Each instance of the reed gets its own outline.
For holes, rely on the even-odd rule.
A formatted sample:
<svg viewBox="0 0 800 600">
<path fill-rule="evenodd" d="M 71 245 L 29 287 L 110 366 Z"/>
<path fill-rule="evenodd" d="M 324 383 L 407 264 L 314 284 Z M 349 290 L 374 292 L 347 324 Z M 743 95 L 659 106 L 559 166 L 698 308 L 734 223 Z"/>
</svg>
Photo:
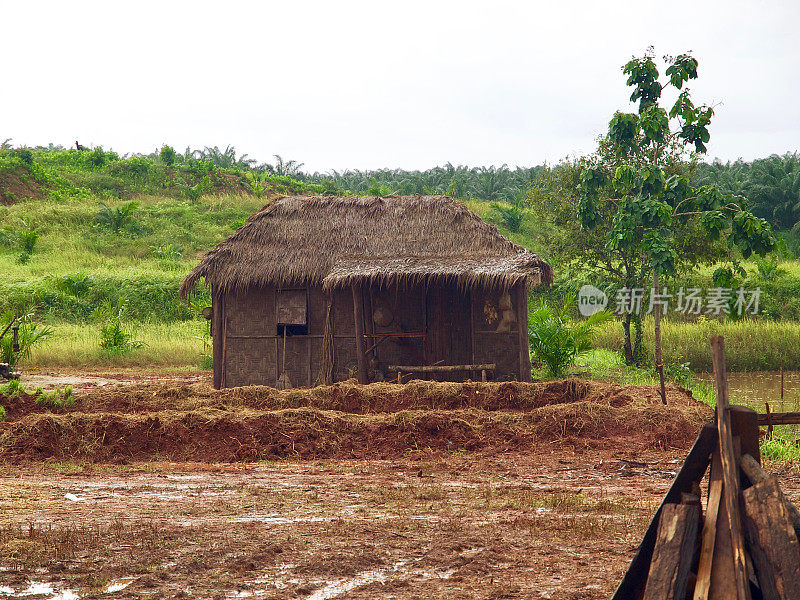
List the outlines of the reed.
<svg viewBox="0 0 800 600">
<path fill-rule="evenodd" d="M 721 335 L 725 337 L 726 360 L 728 371 L 752 371 L 779 370 L 782 366 L 792 370 L 800 364 L 800 323 L 788 321 L 748 320 L 722 322 L 702 318 L 695 322 L 678 322 L 666 320 L 662 324 L 662 344 L 665 363 L 678 364 L 688 363 L 693 372 L 710 371 L 712 366 L 709 338 L 713 335 Z M 621 350 L 623 341 L 621 324 L 612 321 L 597 329 L 594 336 L 594 348 Z M 653 329 L 652 318 L 645 321 L 644 332 L 645 349 L 651 362 L 653 358 Z"/>
</svg>

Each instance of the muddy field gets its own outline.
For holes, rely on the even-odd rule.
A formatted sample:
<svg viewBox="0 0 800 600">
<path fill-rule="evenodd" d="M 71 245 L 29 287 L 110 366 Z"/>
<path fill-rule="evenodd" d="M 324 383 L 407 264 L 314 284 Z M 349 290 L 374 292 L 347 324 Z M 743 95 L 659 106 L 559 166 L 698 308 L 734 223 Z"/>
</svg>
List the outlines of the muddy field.
<svg viewBox="0 0 800 600">
<path fill-rule="evenodd" d="M 0 434 L 0 598 L 309 598 L 606 598 L 612 592 L 684 454 L 711 411 L 677 387 L 670 390 L 668 407 L 662 406 L 655 390 L 573 380 L 546 384 L 375 384 L 365 387 L 349 384 L 295 391 L 247 388 L 215 392 L 202 380 L 105 385 L 79 390 L 74 406 L 51 411 L 28 396 L 0 399 L 8 414 Z M 781 483 L 796 498 L 800 482 L 793 472 L 784 472 Z"/>
</svg>

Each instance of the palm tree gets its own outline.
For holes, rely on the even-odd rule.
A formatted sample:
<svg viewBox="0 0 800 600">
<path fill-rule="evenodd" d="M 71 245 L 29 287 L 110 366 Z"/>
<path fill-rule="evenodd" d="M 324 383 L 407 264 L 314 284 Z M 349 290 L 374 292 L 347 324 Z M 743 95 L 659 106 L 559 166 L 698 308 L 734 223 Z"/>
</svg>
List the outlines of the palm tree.
<svg viewBox="0 0 800 600">
<path fill-rule="evenodd" d="M 742 189 L 750 201 L 755 213 L 772 221 L 781 228 L 791 228 L 798 220 L 800 213 L 800 158 L 797 153 L 787 154 L 783 156 L 774 155 L 767 158 L 753 161 L 746 181 Z"/>
<path fill-rule="evenodd" d="M 246 153 L 237 158 L 236 150 L 234 146 L 228 145 L 223 152 L 218 146 L 206 147 L 200 153 L 200 158 L 213 162 L 218 168 L 232 168 L 236 167 L 245 170 L 251 169 L 256 160 L 249 158 Z"/>
<path fill-rule="evenodd" d="M 481 167 L 476 169 L 475 173 L 477 177 L 474 184 L 477 197 L 485 201 L 490 202 L 496 201 L 500 198 L 503 188 L 507 185 L 509 177 L 508 165 L 504 164 L 498 168 L 493 166 L 489 167 Z"/>
<path fill-rule="evenodd" d="M 294 160 L 284 160 L 280 155 L 276 154 L 274 156 L 276 162 L 273 168 L 275 174 L 292 177 L 300 174 L 300 170 L 305 163 L 300 163 Z"/>
</svg>

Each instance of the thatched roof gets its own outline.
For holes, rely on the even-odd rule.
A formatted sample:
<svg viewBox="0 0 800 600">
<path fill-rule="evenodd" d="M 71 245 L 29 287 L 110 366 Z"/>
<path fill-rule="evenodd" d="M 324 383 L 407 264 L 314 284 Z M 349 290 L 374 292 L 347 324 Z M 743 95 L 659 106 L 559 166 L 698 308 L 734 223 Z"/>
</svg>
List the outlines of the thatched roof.
<svg viewBox="0 0 800 600">
<path fill-rule="evenodd" d="M 250 217 L 240 229 L 209 252 L 182 282 L 180 293 L 185 299 L 201 277 L 217 290 L 234 290 L 263 285 L 322 285 L 327 289 L 358 283 L 452 282 L 461 286 L 507 287 L 524 279 L 527 285 L 551 284 L 553 275 L 552 268 L 535 254 L 513 243 L 499 233 L 496 227 L 483 221 L 460 202 L 443 196 L 415 196 L 408 197 L 285 197 L 272 202 Z"/>
</svg>

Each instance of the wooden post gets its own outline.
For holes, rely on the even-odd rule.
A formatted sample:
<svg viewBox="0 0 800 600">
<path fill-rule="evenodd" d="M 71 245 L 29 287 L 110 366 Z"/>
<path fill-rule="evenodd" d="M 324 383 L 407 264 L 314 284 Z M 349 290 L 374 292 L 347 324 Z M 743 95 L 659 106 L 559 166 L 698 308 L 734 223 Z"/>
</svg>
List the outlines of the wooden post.
<svg viewBox="0 0 800 600">
<path fill-rule="evenodd" d="M 765 600 L 794 600 L 800 598 L 800 544 L 793 528 L 790 516 L 786 508 L 786 501 L 774 477 L 770 477 L 743 491 L 742 495 L 745 531 L 758 575 L 758 580 Z"/>
<path fill-rule="evenodd" d="M 358 380 L 360 384 L 365 384 L 369 383 L 366 358 L 364 352 L 364 338 L 363 301 L 363 295 L 360 287 L 354 284 L 352 287 L 353 300 L 357 358 L 358 362 Z"/>
<path fill-rule="evenodd" d="M 520 381 L 525 382 L 532 382 L 530 355 L 530 350 L 528 334 L 528 296 L 525 282 L 524 280 L 516 285 L 517 322 L 518 328 L 519 358 L 520 372 Z"/>
<path fill-rule="evenodd" d="M 711 589 L 712 571 L 716 540 L 717 525 L 722 497 L 722 467 L 719 452 L 715 451 L 712 458 L 712 464 L 710 474 L 709 490 L 707 508 L 702 533 L 701 549 L 698 566 L 697 578 L 693 596 L 693 600 L 708 600 Z"/>
<path fill-rule="evenodd" d="M 752 409 L 744 406 L 732 405 L 729 408 L 732 435 L 739 438 L 740 442 L 740 455 L 749 454 L 753 457 L 760 463 L 759 429 L 758 422 L 758 413 Z"/>
<path fill-rule="evenodd" d="M 220 384 L 222 388 L 226 387 L 226 356 L 227 334 L 227 323 L 228 325 L 227 311 L 223 309 L 223 314 L 222 321 L 223 319 L 222 336 L 221 361 L 221 369 Z"/>
<path fill-rule="evenodd" d="M 661 334 L 661 305 L 658 303 L 654 303 L 654 347 L 655 367 L 659 376 L 660 384 L 660 393 L 663 405 L 667 405 L 662 357 Z M 659 294 L 659 275 L 654 268 L 653 279 L 653 288 L 650 294 Z M 651 297 L 651 305 L 653 305 L 653 301 Z"/>
<path fill-rule="evenodd" d="M 712 348 L 712 358 L 717 398 L 717 423 L 719 434 L 720 455 L 723 469 L 723 496 L 730 527 L 736 588 L 738 600 L 751 600 L 748 580 L 746 559 L 739 507 L 739 492 L 740 488 L 732 435 L 724 351 L 724 340 L 722 336 L 712 336 L 710 340 Z"/>
<path fill-rule="evenodd" d="M 216 389 L 221 389 L 221 367 L 222 345 L 222 315 L 223 311 L 222 302 L 222 295 L 216 291 L 212 291 L 212 323 L 211 321 L 212 344 L 213 387 Z"/>
<path fill-rule="evenodd" d="M 667 504 L 662 508 L 657 537 L 646 586 L 644 600 L 685 599 L 694 553 L 700 519 L 700 507 L 693 504 Z"/>
</svg>

